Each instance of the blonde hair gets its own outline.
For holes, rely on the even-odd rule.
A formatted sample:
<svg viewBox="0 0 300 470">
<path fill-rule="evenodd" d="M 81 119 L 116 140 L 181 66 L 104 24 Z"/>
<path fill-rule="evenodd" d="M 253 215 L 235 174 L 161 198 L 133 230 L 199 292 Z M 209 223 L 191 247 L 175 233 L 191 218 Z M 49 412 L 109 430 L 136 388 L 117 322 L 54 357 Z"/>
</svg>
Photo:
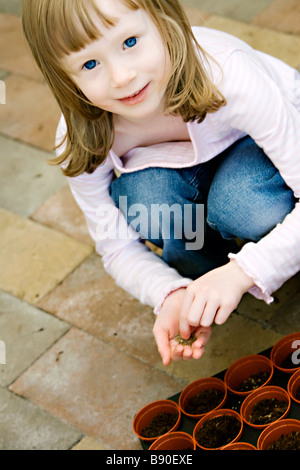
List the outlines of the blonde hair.
<svg viewBox="0 0 300 470">
<path fill-rule="evenodd" d="M 23 0 L 22 11 L 22 20 L 24 33 L 36 61 L 56 99 L 64 116 L 67 126 L 67 133 L 65 137 L 65 149 L 59 157 L 50 160 L 51 164 L 63 165 L 63 171 L 66 176 L 74 177 L 84 172 L 91 173 L 105 161 L 114 141 L 114 130 L 112 114 L 93 105 L 82 93 L 63 69 L 60 59 L 65 55 L 78 51 L 99 37 L 99 31 L 91 19 L 90 12 L 94 11 L 107 27 L 114 25 L 112 19 L 105 16 L 96 6 L 93 0 Z M 202 122 L 208 113 L 213 113 L 226 104 L 225 99 L 217 89 L 210 78 L 207 70 L 208 60 L 205 52 L 196 41 L 188 20 L 178 0 L 122 0 L 125 5 L 133 10 L 141 8 L 147 12 L 158 29 L 170 58 L 171 71 L 165 95 L 165 113 L 180 115 L 185 122 L 194 121 Z"/>
</svg>

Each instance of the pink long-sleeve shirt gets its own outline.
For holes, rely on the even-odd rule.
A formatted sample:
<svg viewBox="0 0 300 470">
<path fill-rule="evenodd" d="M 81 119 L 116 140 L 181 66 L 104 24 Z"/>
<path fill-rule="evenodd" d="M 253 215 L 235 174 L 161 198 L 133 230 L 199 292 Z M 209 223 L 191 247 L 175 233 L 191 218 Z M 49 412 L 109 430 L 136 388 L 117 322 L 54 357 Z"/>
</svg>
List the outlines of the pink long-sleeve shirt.
<svg viewBox="0 0 300 470">
<path fill-rule="evenodd" d="M 213 158 L 245 135 L 250 135 L 265 152 L 280 172 L 287 185 L 292 189 L 297 201 L 300 197 L 300 76 L 298 72 L 281 61 L 263 53 L 254 50 L 242 41 L 225 33 L 197 26 L 194 30 L 197 41 L 215 61 L 209 59 L 213 81 L 226 98 L 227 106 L 208 116 L 203 123 L 188 123 L 190 142 L 168 142 L 147 147 L 133 149 L 123 156 L 118 156 L 111 150 L 103 166 L 99 166 L 93 174 L 84 174 L 68 180 L 73 196 L 84 214 L 97 251 L 102 257 L 105 269 L 116 280 L 117 284 L 142 302 L 153 307 L 156 315 L 169 292 L 188 286 L 193 280 L 181 276 L 147 248 L 116 207 L 109 195 L 109 189 L 115 170 L 124 173 L 136 171 L 149 167 L 183 168 L 193 166 Z M 268 303 L 272 302 L 272 293 L 300 270 L 300 203 L 297 202 L 293 211 L 272 231 L 257 243 L 247 243 L 238 254 L 229 254 L 254 281 L 255 285 L 249 292 Z M 66 131 L 65 120 L 62 116 L 57 133 L 58 143 Z M 121 234 L 118 239 L 114 236 L 116 225 Z"/>
</svg>

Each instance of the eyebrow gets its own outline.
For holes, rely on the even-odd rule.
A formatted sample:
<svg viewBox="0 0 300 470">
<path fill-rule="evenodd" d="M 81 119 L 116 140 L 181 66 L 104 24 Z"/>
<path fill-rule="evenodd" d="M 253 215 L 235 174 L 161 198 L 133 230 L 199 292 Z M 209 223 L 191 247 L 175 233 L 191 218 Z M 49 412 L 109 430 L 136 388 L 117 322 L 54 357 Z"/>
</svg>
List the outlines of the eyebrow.
<svg viewBox="0 0 300 470">
<path fill-rule="evenodd" d="M 129 27 L 126 23 L 122 25 L 121 24 L 120 28 L 112 39 L 117 42 L 128 38 L 136 34 L 142 34 L 138 31 L 140 30 L 140 26 L 134 26 L 134 31 L 132 31 L 132 26 Z M 99 38 L 86 44 L 86 46 L 78 51 L 73 52 L 70 54 L 74 55 L 73 54 L 77 56 L 75 60 L 74 61 L 80 60 L 81 57 L 83 61 L 84 59 L 88 54 L 89 56 L 89 49 L 93 49 L 95 41 L 101 41 L 101 40 L 104 36 L 101 34 L 99 34 Z M 113 29 L 117 28 L 119 22 L 117 22 L 117 23 L 109 28 L 110 29 L 114 30 Z"/>
</svg>

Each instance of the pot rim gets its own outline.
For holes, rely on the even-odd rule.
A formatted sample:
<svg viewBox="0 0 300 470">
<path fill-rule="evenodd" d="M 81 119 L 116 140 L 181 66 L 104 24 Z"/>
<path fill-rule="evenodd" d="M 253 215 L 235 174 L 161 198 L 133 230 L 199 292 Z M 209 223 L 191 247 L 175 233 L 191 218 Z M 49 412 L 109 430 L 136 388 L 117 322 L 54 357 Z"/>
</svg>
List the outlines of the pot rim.
<svg viewBox="0 0 300 470">
<path fill-rule="evenodd" d="M 186 432 L 182 431 L 173 431 L 161 436 L 154 441 L 150 446 L 148 450 L 163 450 L 165 449 L 160 449 L 159 445 L 170 440 L 178 440 L 183 439 L 193 445 L 193 450 L 197 449 L 196 448 L 196 445 L 194 440 L 192 436 Z"/>
<path fill-rule="evenodd" d="M 295 391 L 296 393 L 295 387 L 297 384 L 299 388 L 300 386 L 300 369 L 299 369 L 291 376 L 288 382 L 287 389 L 290 396 L 292 400 L 293 400 L 297 403 L 300 404 L 300 400 L 298 400 L 295 396 Z"/>
<path fill-rule="evenodd" d="M 299 369 L 300 365 L 299 365 L 294 368 L 287 368 L 281 367 L 279 363 L 278 365 L 276 359 L 278 355 L 283 348 L 290 343 L 292 343 L 297 340 L 299 340 L 300 342 L 300 332 L 295 332 L 285 336 L 275 343 L 271 350 L 270 357 L 271 360 L 275 368 L 276 368 L 282 372 L 288 374 L 292 374 Z"/>
<path fill-rule="evenodd" d="M 149 403 L 140 409 L 134 418 L 133 423 L 133 430 L 137 437 L 143 441 L 150 442 L 154 441 L 158 438 L 167 434 L 177 429 L 180 423 L 181 417 L 181 411 L 178 405 L 175 401 L 168 399 L 161 400 L 157 400 Z M 175 424 L 168 432 L 158 436 L 148 437 L 143 437 L 140 433 L 139 426 L 140 422 L 147 414 L 151 415 L 147 423 L 147 418 L 146 420 L 145 426 L 150 422 L 153 417 L 160 413 L 166 412 L 171 409 L 174 410 L 174 414 L 178 412 L 178 418 Z M 152 413 L 156 409 L 157 413 Z"/>
<path fill-rule="evenodd" d="M 265 450 L 264 444 L 267 443 L 267 447 L 274 442 L 282 435 L 286 435 L 294 431 L 300 432 L 300 421 L 295 419 L 282 419 L 284 420 L 279 420 L 273 423 L 266 427 L 258 437 L 257 446 L 258 450 Z M 273 440 L 270 439 L 271 436 L 276 434 L 278 430 L 280 430 L 279 437 L 275 436 Z"/>
<path fill-rule="evenodd" d="M 254 390 L 251 394 L 246 397 L 241 406 L 240 413 L 245 423 L 251 427 L 258 429 L 263 429 L 280 420 L 284 419 L 290 411 L 291 403 L 291 399 L 288 393 L 284 388 L 277 386 L 267 386 Z M 288 405 L 286 410 L 279 418 L 274 421 L 270 423 L 260 425 L 251 423 L 248 419 L 255 404 L 265 399 L 272 398 L 280 398 L 286 400 Z"/>
<path fill-rule="evenodd" d="M 205 378 L 197 379 L 185 387 L 180 394 L 179 399 L 179 407 L 182 413 L 187 416 L 193 419 L 197 419 L 198 420 L 208 413 L 215 410 L 221 408 L 224 404 L 227 398 L 227 388 L 224 381 L 218 378 L 214 377 L 207 377 Z M 184 407 L 186 399 L 191 398 L 201 391 L 209 389 L 210 388 L 214 388 L 219 390 L 224 391 L 224 396 L 220 403 L 216 407 L 211 410 L 204 413 L 198 414 L 192 414 L 185 411 Z M 193 389 L 195 389 L 195 394 L 191 394 Z M 206 384 L 208 385 L 206 388 Z"/>
<path fill-rule="evenodd" d="M 230 443 L 226 444 L 227 445 L 235 442 L 239 440 L 242 434 L 243 430 L 243 420 L 241 416 L 237 411 L 231 409 L 222 408 L 212 411 L 203 416 L 198 422 L 194 428 L 193 433 L 193 438 L 195 442 L 197 447 L 204 450 L 219 450 L 226 446 L 225 445 L 220 447 L 216 448 L 209 448 L 205 447 L 198 443 L 196 438 L 196 434 L 199 428 L 206 422 L 218 417 L 225 415 L 235 416 L 239 420 L 240 424 L 240 429 L 237 435 Z"/>
<path fill-rule="evenodd" d="M 246 442 L 238 441 L 229 444 L 223 447 L 222 450 L 257 450 L 257 449 L 253 444 Z"/>
<path fill-rule="evenodd" d="M 226 386 L 233 394 L 241 396 L 246 396 L 251 394 L 254 391 L 252 390 L 241 392 L 233 388 L 231 381 L 232 375 L 238 371 L 241 373 L 246 370 L 247 365 L 261 364 L 265 364 L 269 370 L 265 370 L 269 373 L 268 379 L 259 387 L 254 390 L 260 389 L 268 384 L 271 380 L 273 376 L 274 370 L 272 361 L 268 357 L 261 354 L 254 354 L 252 355 L 248 355 L 238 359 L 229 366 L 225 373 L 224 380 Z M 245 374 L 244 373 L 240 383 L 247 378 L 257 372 L 250 372 L 250 375 Z M 265 371 L 261 367 L 260 367 L 257 373 Z"/>
</svg>

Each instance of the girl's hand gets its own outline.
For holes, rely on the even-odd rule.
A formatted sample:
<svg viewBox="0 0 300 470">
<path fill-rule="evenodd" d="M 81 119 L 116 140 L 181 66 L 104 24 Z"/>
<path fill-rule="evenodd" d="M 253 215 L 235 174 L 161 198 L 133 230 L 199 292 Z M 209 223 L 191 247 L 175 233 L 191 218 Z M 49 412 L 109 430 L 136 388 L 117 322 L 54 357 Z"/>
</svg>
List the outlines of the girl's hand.
<svg viewBox="0 0 300 470">
<path fill-rule="evenodd" d="M 196 328 L 191 328 L 187 337 L 189 338 L 192 332 L 195 336 L 197 340 L 190 346 L 179 344 L 175 338 L 179 332 L 180 316 L 182 304 L 185 297 L 186 288 L 182 288 L 171 293 L 166 299 L 157 318 L 153 329 L 153 333 L 157 344 L 158 350 L 161 356 L 164 365 L 168 365 L 172 359 L 176 361 L 180 359 L 198 359 L 204 354 L 204 346 L 210 338 L 211 333 L 211 329 L 202 327 Z"/>
<path fill-rule="evenodd" d="M 180 331 L 183 338 L 189 337 L 191 328 L 210 327 L 214 321 L 218 325 L 225 323 L 232 311 L 236 309 L 244 293 L 255 285 L 253 280 L 240 268 L 235 260 L 231 260 L 229 263 L 202 276 L 193 282 L 185 291 L 185 295 L 182 304 L 180 319 Z"/>
</svg>

